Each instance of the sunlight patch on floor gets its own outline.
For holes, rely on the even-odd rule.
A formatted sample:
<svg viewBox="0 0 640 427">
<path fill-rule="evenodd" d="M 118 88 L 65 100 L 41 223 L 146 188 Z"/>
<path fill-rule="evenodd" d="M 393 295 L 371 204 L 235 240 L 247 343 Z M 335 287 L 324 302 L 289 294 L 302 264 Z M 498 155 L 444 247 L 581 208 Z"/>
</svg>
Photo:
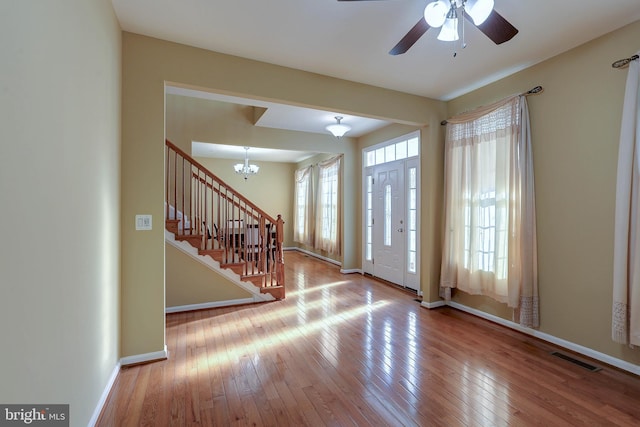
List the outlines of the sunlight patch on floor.
<svg viewBox="0 0 640 427">
<path fill-rule="evenodd" d="M 269 333 L 268 336 L 250 341 L 245 344 L 236 345 L 231 350 L 212 354 L 202 354 L 199 358 L 206 358 L 206 362 L 210 365 L 219 366 L 238 362 L 241 357 L 251 357 L 261 351 L 279 344 L 284 345 L 288 345 L 295 344 L 295 340 L 312 334 L 319 331 L 339 325 L 352 319 L 388 305 L 390 301 L 383 300 L 370 305 L 365 305 L 348 310 L 340 314 L 317 320 L 307 324 L 293 327 L 289 327 L 279 332 L 273 333 Z M 235 329 L 236 325 L 228 325 L 231 329 Z M 196 363 L 199 365 L 202 361 L 199 359 Z"/>
<path fill-rule="evenodd" d="M 291 316 L 298 315 L 301 311 L 305 312 L 322 306 L 322 300 L 319 300 L 308 303 L 304 303 L 304 307 L 300 307 L 299 305 L 285 308 L 274 311 L 261 315 L 261 319 L 262 317 L 267 323 L 274 320 L 278 319 L 282 319 Z"/>
<path fill-rule="evenodd" d="M 347 281 L 336 281 L 338 282 L 333 282 L 321 285 L 295 291 L 287 292 L 287 297 L 291 297 L 310 293 L 319 291 L 330 288 L 348 284 L 351 282 Z"/>
</svg>

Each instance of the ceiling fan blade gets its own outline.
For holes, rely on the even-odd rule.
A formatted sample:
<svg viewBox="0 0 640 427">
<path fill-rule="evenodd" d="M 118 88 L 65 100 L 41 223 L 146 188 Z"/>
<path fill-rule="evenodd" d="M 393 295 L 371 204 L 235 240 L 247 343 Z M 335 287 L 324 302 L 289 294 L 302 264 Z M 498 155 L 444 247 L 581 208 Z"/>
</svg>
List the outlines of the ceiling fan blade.
<svg viewBox="0 0 640 427">
<path fill-rule="evenodd" d="M 389 54 L 393 55 L 397 55 L 406 53 L 430 27 L 427 23 L 423 17 L 417 23 L 400 41 L 399 43 L 390 50 Z"/>
<path fill-rule="evenodd" d="M 476 27 L 482 31 L 482 32 L 496 44 L 501 44 L 512 39 L 518 32 L 518 30 L 494 9 L 486 20 L 481 24 Z M 465 14 L 466 18 L 473 22 L 469 15 Z"/>
</svg>

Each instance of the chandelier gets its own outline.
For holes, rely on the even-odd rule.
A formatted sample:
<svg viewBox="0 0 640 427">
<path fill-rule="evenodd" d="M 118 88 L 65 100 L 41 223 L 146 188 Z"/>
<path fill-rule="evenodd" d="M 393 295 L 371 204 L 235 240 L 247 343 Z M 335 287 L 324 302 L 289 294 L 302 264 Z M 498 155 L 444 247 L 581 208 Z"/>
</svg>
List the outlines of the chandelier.
<svg viewBox="0 0 640 427">
<path fill-rule="evenodd" d="M 259 166 L 253 164 L 249 164 L 248 153 L 249 147 L 244 147 L 245 152 L 245 156 L 244 163 L 239 163 L 234 165 L 234 169 L 236 173 L 245 175 L 243 176 L 246 181 L 249 175 L 257 174 L 259 170 Z"/>
<path fill-rule="evenodd" d="M 342 116 L 335 116 L 337 123 L 326 126 L 326 128 L 329 132 L 333 134 L 333 136 L 339 139 L 340 138 L 347 132 L 351 130 L 351 127 L 347 125 L 340 123 L 343 118 Z"/>
<path fill-rule="evenodd" d="M 459 11 L 462 16 L 466 13 L 470 16 L 476 26 L 480 25 L 486 20 L 493 10 L 494 0 L 439 0 L 428 3 L 425 8 L 424 15 L 426 21 L 430 27 L 436 28 L 443 27 L 437 37 L 440 41 L 455 41 L 459 39 L 458 30 L 458 15 Z"/>
</svg>

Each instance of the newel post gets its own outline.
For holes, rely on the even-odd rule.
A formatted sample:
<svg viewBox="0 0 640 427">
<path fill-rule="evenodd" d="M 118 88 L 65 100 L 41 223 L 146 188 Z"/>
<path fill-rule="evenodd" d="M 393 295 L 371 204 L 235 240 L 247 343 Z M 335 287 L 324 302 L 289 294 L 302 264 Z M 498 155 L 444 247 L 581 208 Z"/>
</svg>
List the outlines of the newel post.
<svg viewBox="0 0 640 427">
<path fill-rule="evenodd" d="M 277 285 L 284 286 L 284 269 L 283 246 L 283 238 L 284 234 L 283 229 L 284 222 L 280 214 L 278 214 L 276 224 L 276 279 Z"/>
</svg>

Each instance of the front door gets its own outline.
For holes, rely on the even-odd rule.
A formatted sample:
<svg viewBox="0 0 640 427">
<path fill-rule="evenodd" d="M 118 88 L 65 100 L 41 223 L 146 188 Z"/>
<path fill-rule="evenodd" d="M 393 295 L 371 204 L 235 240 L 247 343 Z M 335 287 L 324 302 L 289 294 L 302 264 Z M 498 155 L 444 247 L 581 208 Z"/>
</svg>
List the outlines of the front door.
<svg viewBox="0 0 640 427">
<path fill-rule="evenodd" d="M 405 200 L 404 165 L 403 161 L 397 161 L 375 166 L 373 174 L 374 179 L 373 190 L 373 254 L 374 258 L 373 275 L 394 283 L 404 286 L 404 273 L 406 240 L 405 235 Z"/>
</svg>

